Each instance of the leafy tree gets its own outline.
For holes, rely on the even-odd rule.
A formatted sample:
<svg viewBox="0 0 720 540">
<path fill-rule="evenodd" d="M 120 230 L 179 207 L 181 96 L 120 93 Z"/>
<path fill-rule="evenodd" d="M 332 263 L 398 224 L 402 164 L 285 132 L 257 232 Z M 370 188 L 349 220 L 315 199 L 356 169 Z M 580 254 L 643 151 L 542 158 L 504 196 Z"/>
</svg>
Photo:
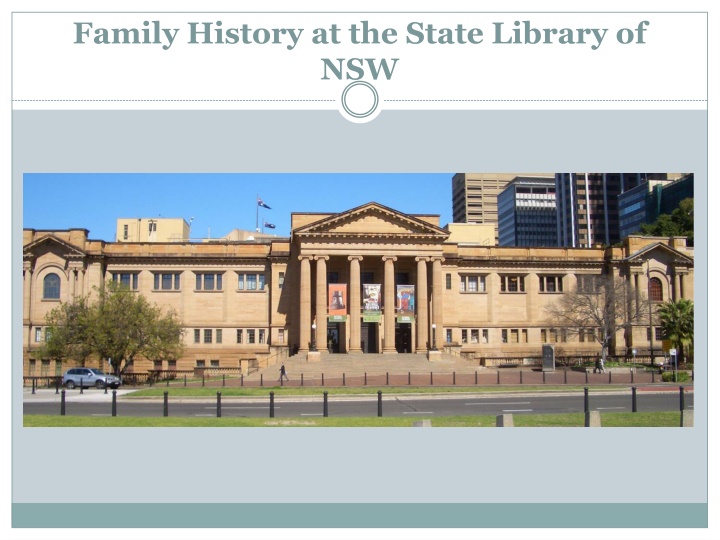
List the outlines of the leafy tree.
<svg viewBox="0 0 720 540">
<path fill-rule="evenodd" d="M 685 361 L 685 350 L 692 351 L 694 340 L 694 305 L 692 301 L 685 299 L 681 299 L 676 302 L 669 301 L 661 303 L 658 307 L 658 312 L 662 329 L 665 337 L 671 341 L 674 347 L 678 349 L 678 362 Z"/>
<path fill-rule="evenodd" d="M 104 288 L 100 290 L 97 302 L 93 307 L 93 322 L 92 335 L 93 349 L 103 359 L 108 360 L 115 374 L 123 374 L 136 358 L 141 357 L 152 359 L 175 359 L 182 355 L 182 336 L 184 331 L 181 323 L 173 311 L 163 314 L 160 308 L 149 303 L 146 298 L 115 282 L 108 282 Z"/>
<path fill-rule="evenodd" d="M 63 303 L 47 314 L 45 321 L 45 339 L 39 351 L 40 357 L 56 360 L 73 359 L 83 366 L 93 352 L 91 336 L 92 318 L 91 311 L 87 297 L 77 298 L 71 302 Z"/>
<path fill-rule="evenodd" d="M 655 236 L 686 236 L 688 239 L 688 245 L 692 246 L 694 243 L 694 200 L 690 197 L 680 202 L 678 207 L 670 214 L 663 214 L 659 215 L 655 222 L 650 224 L 642 224 L 640 230 L 644 235 Z"/>
<path fill-rule="evenodd" d="M 561 298 L 544 308 L 549 316 L 549 323 L 564 330 L 568 336 L 583 334 L 587 337 L 594 339 L 601 345 L 603 362 L 605 362 L 609 348 L 615 335 L 621 330 L 629 331 L 633 324 L 643 322 L 648 312 L 647 298 L 639 293 L 624 279 L 612 276 L 589 276 L 582 279 L 574 290 L 563 294 Z"/>
</svg>

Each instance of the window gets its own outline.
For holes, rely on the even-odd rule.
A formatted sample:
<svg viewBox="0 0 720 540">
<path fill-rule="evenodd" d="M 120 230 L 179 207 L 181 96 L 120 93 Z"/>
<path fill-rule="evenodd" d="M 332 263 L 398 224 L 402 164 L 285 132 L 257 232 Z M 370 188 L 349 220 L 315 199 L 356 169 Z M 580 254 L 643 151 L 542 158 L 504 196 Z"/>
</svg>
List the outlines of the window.
<svg viewBox="0 0 720 540">
<path fill-rule="evenodd" d="M 42 328 L 40 327 L 36 327 L 35 330 L 35 342 L 38 343 L 42 341 Z"/>
<path fill-rule="evenodd" d="M 489 333 L 488 329 L 483 329 L 482 332 L 482 337 L 483 341 L 482 342 L 486 344 L 489 342 Z"/>
<path fill-rule="evenodd" d="M 265 285 L 265 278 L 264 274 L 238 273 L 238 290 L 263 290 Z"/>
<path fill-rule="evenodd" d="M 43 376 L 48 376 L 50 371 L 50 360 L 48 359 L 42 359 L 41 362 L 41 371 L 40 375 Z"/>
<path fill-rule="evenodd" d="M 121 272 L 112 273 L 112 278 L 113 282 L 119 283 L 123 287 L 133 290 L 138 290 L 138 273 L 130 273 L 126 272 L 122 273 Z"/>
<path fill-rule="evenodd" d="M 194 329 L 194 343 L 200 343 L 200 329 Z"/>
<path fill-rule="evenodd" d="M 600 282 L 600 275 L 577 275 L 577 290 L 581 292 L 595 292 L 599 288 Z"/>
<path fill-rule="evenodd" d="M 210 362 L 211 367 L 215 367 L 219 369 L 220 365 L 219 359 L 211 359 Z"/>
<path fill-rule="evenodd" d="M 212 330 L 210 329 L 205 329 L 204 332 L 204 344 L 208 344 L 212 343 Z"/>
<path fill-rule="evenodd" d="M 508 341 L 508 331 L 505 329 L 503 329 L 501 333 L 501 338 L 503 343 L 507 343 Z"/>
<path fill-rule="evenodd" d="M 254 344 L 255 342 L 255 330 L 247 330 L 247 343 L 250 344 Z"/>
<path fill-rule="evenodd" d="M 129 234 L 129 226 L 128 224 L 124 224 L 123 227 L 123 238 L 124 240 L 128 240 Z"/>
<path fill-rule="evenodd" d="M 30 359 L 29 362 L 29 374 L 30 376 L 34 376 L 35 375 L 36 365 L 36 360 L 34 359 Z"/>
<path fill-rule="evenodd" d="M 237 329 L 236 332 L 236 341 L 238 344 L 242 344 L 243 342 L 243 330 L 241 329 Z"/>
<path fill-rule="evenodd" d="M 278 288 L 282 289 L 284 285 L 285 275 L 285 273 L 283 272 L 279 272 L 278 277 Z"/>
<path fill-rule="evenodd" d="M 451 290 L 452 288 L 452 275 L 448 273 L 448 274 L 445 275 L 445 286 L 446 290 Z"/>
<path fill-rule="evenodd" d="M 501 284 L 500 292 L 518 293 L 525 292 L 524 283 L 524 276 L 500 276 Z"/>
<path fill-rule="evenodd" d="M 450 329 L 446 329 L 446 340 L 445 338 L 446 343 L 451 343 L 452 341 L 452 330 Z"/>
<path fill-rule="evenodd" d="M 486 292 L 486 276 L 470 275 L 460 275 L 460 292 Z"/>
<path fill-rule="evenodd" d="M 563 291 L 563 281 L 562 276 L 539 276 L 539 288 L 540 292 L 553 293 L 558 293 Z"/>
<path fill-rule="evenodd" d="M 218 290 L 218 291 L 222 290 L 222 281 L 223 273 L 197 273 L 196 276 L 196 290 L 203 290 L 207 291 Z"/>
<path fill-rule="evenodd" d="M 162 370 L 162 361 L 160 360 L 156 360 L 154 361 L 153 362 L 153 369 L 156 370 Z"/>
<path fill-rule="evenodd" d="M 528 330 L 526 329 L 522 329 L 521 332 L 521 342 L 524 343 L 528 343 Z"/>
<path fill-rule="evenodd" d="M 662 283 L 659 278 L 654 277 L 649 280 L 649 297 L 652 302 L 663 302 L 663 294 Z"/>
<path fill-rule="evenodd" d="M 168 360 L 168 370 L 176 370 L 177 368 L 177 361 L 175 360 Z"/>
<path fill-rule="evenodd" d="M 260 328 L 259 333 L 258 341 L 260 344 L 264 344 L 265 342 L 265 330 Z"/>
<path fill-rule="evenodd" d="M 284 344 L 285 340 L 284 339 L 284 329 L 279 329 L 278 332 L 278 340 L 279 344 Z"/>
<path fill-rule="evenodd" d="M 154 290 L 180 290 L 180 273 L 155 273 L 154 276 Z"/>
<path fill-rule="evenodd" d="M 56 274 L 52 273 L 47 275 L 44 279 L 43 284 L 43 299 L 60 299 L 60 277 Z"/>
<path fill-rule="evenodd" d="M 468 342 L 467 339 L 467 331 L 466 329 L 462 329 L 461 332 L 461 343 L 465 344 Z"/>
<path fill-rule="evenodd" d="M 540 334 L 541 341 L 542 343 L 546 343 L 548 342 L 547 337 L 547 330 L 545 329 L 541 329 Z"/>
<path fill-rule="evenodd" d="M 216 329 L 216 342 L 217 344 L 221 344 L 222 342 L 222 329 Z"/>
<path fill-rule="evenodd" d="M 664 333 L 662 327 L 655 327 L 655 340 L 658 341 L 662 341 L 664 338 Z"/>
<path fill-rule="evenodd" d="M 471 343 L 475 344 L 479 343 L 479 329 L 471 329 Z"/>
<path fill-rule="evenodd" d="M 205 367 L 205 360 L 196 360 L 196 367 Z"/>
</svg>

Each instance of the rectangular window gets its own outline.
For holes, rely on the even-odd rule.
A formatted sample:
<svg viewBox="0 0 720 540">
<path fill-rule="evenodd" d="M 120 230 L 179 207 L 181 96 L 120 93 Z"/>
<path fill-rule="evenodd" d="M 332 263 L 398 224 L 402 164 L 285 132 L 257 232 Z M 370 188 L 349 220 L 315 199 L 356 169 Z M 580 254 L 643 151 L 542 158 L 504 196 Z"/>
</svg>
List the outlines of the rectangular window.
<svg viewBox="0 0 720 540">
<path fill-rule="evenodd" d="M 446 329 L 446 343 L 451 343 L 452 341 L 452 330 L 450 329 Z"/>
<path fill-rule="evenodd" d="M 30 376 L 34 376 L 35 375 L 36 367 L 36 360 L 34 359 L 30 359 L 29 362 L 29 374 Z"/>
<path fill-rule="evenodd" d="M 258 290 L 264 290 L 265 288 L 265 274 L 258 274 Z"/>
<path fill-rule="evenodd" d="M 578 339 L 581 343 L 585 342 L 585 330 L 583 329 L 579 329 L 578 334 Z"/>
<path fill-rule="evenodd" d="M 175 360 L 168 360 L 168 370 L 176 370 L 177 368 L 177 361 Z"/>
<path fill-rule="evenodd" d="M 247 330 L 247 340 L 248 344 L 254 344 L 255 342 L 255 330 Z"/>
<path fill-rule="evenodd" d="M 469 292 L 473 293 L 486 291 L 486 276 L 472 275 L 460 275 L 460 292 Z"/>
<path fill-rule="evenodd" d="M 488 329 L 483 329 L 482 332 L 483 339 L 483 343 L 487 344 L 489 341 L 489 333 Z"/>
<path fill-rule="evenodd" d="M 662 327 L 655 327 L 655 340 L 658 341 L 662 341 L 664 337 L 663 331 Z"/>
<path fill-rule="evenodd" d="M 196 290 L 201 290 L 210 291 L 214 290 L 221 291 L 222 289 L 222 273 L 197 273 L 196 276 Z"/>
<path fill-rule="evenodd" d="M 238 274 L 238 287 L 237 285 L 238 290 L 245 290 L 245 274 Z"/>
<path fill-rule="evenodd" d="M 518 293 L 525 292 L 524 283 L 524 276 L 500 276 L 501 284 L 501 292 Z"/>
<path fill-rule="evenodd" d="M 124 240 L 128 240 L 129 232 L 129 225 L 125 224 L 124 226 L 123 224 L 123 238 Z"/>
<path fill-rule="evenodd" d="M 154 276 L 154 290 L 180 290 L 180 273 L 155 273 Z"/>
<path fill-rule="evenodd" d="M 558 341 L 558 333 L 556 329 L 550 329 L 549 334 L 549 341 L 552 343 L 557 343 Z"/>
<path fill-rule="evenodd" d="M 479 343 L 479 329 L 471 329 L 471 343 L 475 344 Z"/>
<path fill-rule="evenodd" d="M 220 367 L 220 363 L 219 359 L 211 359 L 210 362 L 211 367 L 215 367 L 218 368 Z"/>
<path fill-rule="evenodd" d="M 222 329 L 216 329 L 216 342 L 217 344 L 221 344 L 222 342 Z"/>
<path fill-rule="evenodd" d="M 117 283 L 119 283 L 123 286 L 132 290 L 138 290 L 138 273 L 112 273 L 112 280 Z"/>
<path fill-rule="evenodd" d="M 37 327 L 36 329 L 35 327 L 35 342 L 41 342 L 42 340 L 42 329 L 41 327 Z"/>
<path fill-rule="evenodd" d="M 507 343 L 508 341 L 508 331 L 505 329 L 503 329 L 501 334 L 503 343 Z"/>
<path fill-rule="evenodd" d="M 528 330 L 526 329 L 522 329 L 521 332 L 521 342 L 524 343 L 528 343 Z"/>
<path fill-rule="evenodd" d="M 162 370 L 162 361 L 160 360 L 156 360 L 154 361 L 153 362 L 153 369 L 156 370 Z"/>
<path fill-rule="evenodd" d="M 545 329 L 541 329 L 540 333 L 541 337 L 541 341 L 542 343 L 546 343 L 548 342 L 547 337 L 547 330 Z"/>
<path fill-rule="evenodd" d="M 265 342 L 265 331 L 264 329 L 260 329 L 259 332 L 259 336 L 258 341 L 260 344 L 264 344 Z"/>
<path fill-rule="evenodd" d="M 212 343 L 212 330 L 210 329 L 205 329 L 204 332 L 204 344 L 208 344 Z"/>
<path fill-rule="evenodd" d="M 445 277 L 445 286 L 446 290 L 451 290 L 452 288 L 452 275 L 448 273 Z"/>
<path fill-rule="evenodd" d="M 246 275 L 247 281 L 247 290 L 257 290 L 257 278 L 256 274 L 248 274 Z"/>
<path fill-rule="evenodd" d="M 285 343 L 284 336 L 284 329 L 279 329 L 278 332 L 278 340 L 279 344 L 283 344 Z"/>
<path fill-rule="evenodd" d="M 515 344 L 519 343 L 519 330 L 517 329 L 511 329 L 510 334 L 510 342 Z"/>
<path fill-rule="evenodd" d="M 241 329 L 237 329 L 236 332 L 236 341 L 238 344 L 242 344 L 243 342 L 243 330 Z"/>
<path fill-rule="evenodd" d="M 462 329 L 461 332 L 461 343 L 465 344 L 468 342 L 467 329 Z"/>
<path fill-rule="evenodd" d="M 587 293 L 592 292 L 596 292 L 600 284 L 600 275 L 577 275 L 577 289 L 578 291 Z"/>
<path fill-rule="evenodd" d="M 279 272 L 278 279 L 278 288 L 282 289 L 284 285 L 285 275 L 285 273 L 283 272 Z"/>
<path fill-rule="evenodd" d="M 194 343 L 200 343 L 200 329 L 194 329 Z"/>
<path fill-rule="evenodd" d="M 196 360 L 196 367 L 205 367 L 205 360 Z"/>
<path fill-rule="evenodd" d="M 563 291 L 562 280 L 562 276 L 539 276 L 539 292 L 555 293 Z"/>
<path fill-rule="evenodd" d="M 40 375 L 43 376 L 48 376 L 50 371 L 50 360 L 48 359 L 42 359 L 41 362 L 41 371 Z"/>
</svg>

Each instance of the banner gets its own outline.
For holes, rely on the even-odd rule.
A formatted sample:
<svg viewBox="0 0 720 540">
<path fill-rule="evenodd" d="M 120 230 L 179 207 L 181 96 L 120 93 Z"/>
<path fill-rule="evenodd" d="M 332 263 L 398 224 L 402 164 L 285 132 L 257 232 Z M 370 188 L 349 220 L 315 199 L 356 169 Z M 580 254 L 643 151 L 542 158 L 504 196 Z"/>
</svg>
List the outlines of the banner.
<svg viewBox="0 0 720 540">
<path fill-rule="evenodd" d="M 415 285 L 397 285 L 397 322 L 408 323 L 413 322 L 414 318 L 415 300 Z"/>
<path fill-rule="evenodd" d="M 382 312 L 380 307 L 381 303 L 381 284 L 363 284 L 363 321 L 368 322 L 380 322 L 382 318 Z"/>
<path fill-rule="evenodd" d="M 329 301 L 328 310 L 328 320 L 336 322 L 346 322 L 347 310 L 345 299 L 346 298 L 347 284 L 328 284 L 328 297 Z"/>
</svg>

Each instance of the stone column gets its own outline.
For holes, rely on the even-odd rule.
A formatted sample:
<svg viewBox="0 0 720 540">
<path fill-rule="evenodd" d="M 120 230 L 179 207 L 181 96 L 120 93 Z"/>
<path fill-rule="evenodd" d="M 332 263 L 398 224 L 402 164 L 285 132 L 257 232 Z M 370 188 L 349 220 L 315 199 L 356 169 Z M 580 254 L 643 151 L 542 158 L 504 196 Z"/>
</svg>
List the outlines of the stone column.
<svg viewBox="0 0 720 540">
<path fill-rule="evenodd" d="M 676 302 L 682 298 L 681 283 L 681 277 L 679 273 L 675 270 L 674 277 L 672 296 L 672 300 Z"/>
<path fill-rule="evenodd" d="M 419 352 L 424 352 L 428 350 L 428 293 L 427 270 L 427 257 L 416 257 L 417 267 L 417 296 L 416 300 L 417 304 L 417 324 L 416 328 L 417 336 L 417 345 L 416 350 Z"/>
<path fill-rule="evenodd" d="M 300 336 L 299 351 L 308 351 L 311 338 L 311 269 L 310 262 L 311 256 L 299 256 L 300 264 Z"/>
<path fill-rule="evenodd" d="M 23 286 L 23 322 L 28 324 L 30 323 L 30 319 L 32 296 L 32 281 L 33 273 L 32 262 L 28 261 L 23 261 L 23 275 L 24 279 Z"/>
<path fill-rule="evenodd" d="M 350 263 L 349 306 L 349 314 L 348 321 L 350 325 L 350 341 L 349 352 L 361 352 L 361 334 L 360 330 L 361 322 L 361 302 L 360 279 L 360 262 L 363 256 L 349 256 Z"/>
<path fill-rule="evenodd" d="M 384 262 L 384 286 L 385 290 L 384 297 L 384 342 L 383 353 L 396 353 L 395 334 L 395 314 L 396 296 L 394 274 L 394 263 L 398 258 L 387 256 L 382 258 Z"/>
<path fill-rule="evenodd" d="M 433 310 L 432 323 L 436 326 L 435 331 L 436 345 L 439 350 L 443 350 L 444 337 L 443 320 L 443 297 L 444 283 L 442 277 L 442 263 L 445 259 L 441 257 L 434 257 L 432 260 L 433 265 L 432 274 L 432 302 Z M 431 346 L 433 337 L 431 332 L 430 338 Z"/>
<path fill-rule="evenodd" d="M 316 343 L 318 351 L 327 351 L 327 327 L 328 320 L 327 311 L 328 307 L 327 290 L 327 278 L 326 261 L 330 258 L 327 256 L 316 256 L 317 263 L 316 266 L 316 304 L 315 308 L 316 318 Z"/>
</svg>

